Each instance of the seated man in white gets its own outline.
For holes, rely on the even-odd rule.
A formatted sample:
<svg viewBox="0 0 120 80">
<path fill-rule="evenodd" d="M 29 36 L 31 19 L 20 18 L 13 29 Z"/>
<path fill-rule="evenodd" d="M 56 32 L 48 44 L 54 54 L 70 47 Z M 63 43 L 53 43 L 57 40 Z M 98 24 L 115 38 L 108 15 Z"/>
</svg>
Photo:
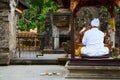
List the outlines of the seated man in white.
<svg viewBox="0 0 120 80">
<path fill-rule="evenodd" d="M 109 54 L 109 49 L 106 47 L 104 47 L 104 38 L 105 34 L 101 31 L 99 30 L 100 22 L 98 18 L 94 18 L 91 22 L 91 24 L 92 28 L 84 33 L 83 39 L 82 40 L 82 44 L 85 45 L 85 46 L 81 48 L 81 55 L 84 54 L 82 55 L 91 56 L 97 56 L 95 57 L 99 56 L 103 56 Z"/>
</svg>

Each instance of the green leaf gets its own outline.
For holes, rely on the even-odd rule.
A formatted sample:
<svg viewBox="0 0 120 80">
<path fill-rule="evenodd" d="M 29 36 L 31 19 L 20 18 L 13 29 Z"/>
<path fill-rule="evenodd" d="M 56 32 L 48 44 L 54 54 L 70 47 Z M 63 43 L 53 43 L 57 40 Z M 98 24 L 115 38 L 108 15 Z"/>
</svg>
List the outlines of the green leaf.
<svg viewBox="0 0 120 80">
<path fill-rule="evenodd" d="M 119 9 L 117 6 L 114 6 L 114 10 L 115 14 L 118 13 Z"/>
<path fill-rule="evenodd" d="M 106 7 L 104 6 L 101 7 L 103 11 L 108 11 Z"/>
</svg>

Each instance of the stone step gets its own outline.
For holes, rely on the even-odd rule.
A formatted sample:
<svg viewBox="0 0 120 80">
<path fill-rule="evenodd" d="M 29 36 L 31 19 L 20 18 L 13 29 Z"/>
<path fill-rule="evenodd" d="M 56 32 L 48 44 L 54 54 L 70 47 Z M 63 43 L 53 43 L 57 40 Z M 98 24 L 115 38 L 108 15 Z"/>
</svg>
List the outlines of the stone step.
<svg viewBox="0 0 120 80">
<path fill-rule="evenodd" d="M 14 58 L 10 60 L 10 64 L 46 64 L 44 65 L 48 64 L 52 64 L 50 65 L 54 64 L 52 65 L 57 64 L 64 64 L 64 66 L 67 61 L 67 57 L 64 56 L 67 54 L 44 54 L 43 56 L 33 57 L 29 58 L 31 57 L 24 57 L 18 58 Z"/>
<path fill-rule="evenodd" d="M 0 53 L 0 65 L 8 65 L 10 62 L 10 57 L 9 53 Z"/>
<path fill-rule="evenodd" d="M 120 79 L 120 66 L 82 66 L 78 65 L 80 66 L 76 65 L 68 65 L 69 63 L 69 61 L 68 61 L 65 66 L 69 71 L 69 72 L 66 76 L 66 78 L 72 78 L 87 79 Z"/>
<path fill-rule="evenodd" d="M 66 52 L 62 49 L 58 49 L 54 50 L 50 49 L 44 49 L 43 52 L 43 54 L 47 54 L 45 53 L 49 54 L 47 53 L 58 54 L 62 54 Z"/>
<path fill-rule="evenodd" d="M 20 64 L 21 65 L 35 65 L 33 64 L 38 65 L 38 64 L 42 65 L 40 64 L 45 65 L 50 65 L 48 64 L 54 65 L 58 64 L 58 60 L 56 59 L 51 60 L 49 59 L 44 59 L 46 60 L 42 59 L 11 59 L 10 62 L 11 65 L 16 65 Z"/>
</svg>

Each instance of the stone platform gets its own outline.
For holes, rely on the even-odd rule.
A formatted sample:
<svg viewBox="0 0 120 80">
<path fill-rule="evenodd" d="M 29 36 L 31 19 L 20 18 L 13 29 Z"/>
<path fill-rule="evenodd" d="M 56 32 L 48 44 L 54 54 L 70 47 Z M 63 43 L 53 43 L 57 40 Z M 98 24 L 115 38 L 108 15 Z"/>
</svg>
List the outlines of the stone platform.
<svg viewBox="0 0 120 80">
<path fill-rule="evenodd" d="M 62 53 L 64 54 L 57 54 L 53 53 L 55 54 L 45 54 L 42 56 L 35 57 L 37 56 L 35 55 L 31 57 L 30 55 L 24 56 L 23 57 L 22 53 L 20 58 L 18 57 L 17 59 L 17 57 L 10 60 L 10 64 L 33 64 L 36 65 L 34 64 L 39 65 L 37 64 L 42 65 L 49 65 L 47 64 L 52 65 L 60 64 L 65 65 L 67 61 L 67 57 L 64 56 L 67 54 Z M 31 55 L 32 55 L 32 54 L 31 53 Z"/>
<path fill-rule="evenodd" d="M 8 65 L 10 62 L 10 58 L 9 53 L 0 53 L 0 65 Z"/>
<path fill-rule="evenodd" d="M 65 66 L 68 70 L 69 72 L 66 76 L 66 78 L 72 78 L 76 79 L 74 78 L 85 79 L 120 79 L 120 66 L 115 65 L 117 66 L 111 65 L 112 66 L 109 65 L 108 67 L 106 63 L 106 67 L 104 64 L 103 66 L 97 65 L 72 65 L 68 64 L 71 62 L 69 61 L 68 61 Z"/>
</svg>

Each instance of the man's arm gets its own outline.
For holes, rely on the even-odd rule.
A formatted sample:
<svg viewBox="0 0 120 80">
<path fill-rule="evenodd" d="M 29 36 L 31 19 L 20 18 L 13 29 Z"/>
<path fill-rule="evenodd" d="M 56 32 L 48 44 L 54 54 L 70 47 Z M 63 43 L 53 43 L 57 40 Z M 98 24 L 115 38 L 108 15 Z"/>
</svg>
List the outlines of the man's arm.
<svg viewBox="0 0 120 80">
<path fill-rule="evenodd" d="M 87 40 L 86 37 L 86 33 L 85 33 L 82 40 L 82 44 L 85 45 L 86 45 Z"/>
</svg>

